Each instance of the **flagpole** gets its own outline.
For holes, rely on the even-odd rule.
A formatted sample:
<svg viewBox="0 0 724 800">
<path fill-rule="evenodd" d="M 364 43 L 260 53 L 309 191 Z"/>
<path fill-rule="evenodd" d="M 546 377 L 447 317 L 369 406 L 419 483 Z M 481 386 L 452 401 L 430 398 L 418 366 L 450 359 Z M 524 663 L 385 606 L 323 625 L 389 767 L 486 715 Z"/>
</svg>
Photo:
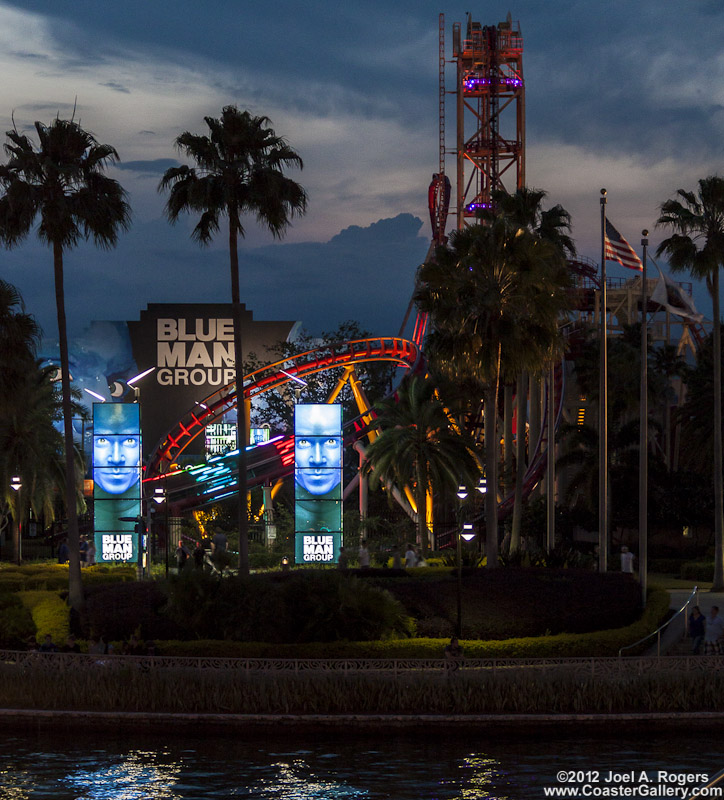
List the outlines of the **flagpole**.
<svg viewBox="0 0 724 800">
<path fill-rule="evenodd" d="M 601 223 L 601 272 L 600 295 L 600 358 L 599 391 L 599 523 L 598 537 L 599 557 L 599 572 L 606 572 L 608 568 L 608 509 L 607 505 L 608 493 L 608 457 L 607 396 L 608 392 L 607 369 L 607 301 L 605 236 L 606 228 L 606 189 L 602 187 L 600 191 Z"/>
<path fill-rule="evenodd" d="M 642 607 L 646 607 L 647 583 L 647 543 L 648 493 L 648 395 L 647 376 L 648 366 L 647 362 L 648 348 L 647 323 L 647 264 L 648 230 L 643 230 L 641 242 L 643 255 L 642 262 L 641 326 L 641 375 L 640 398 L 639 478 L 639 576 L 642 600 Z"/>
</svg>

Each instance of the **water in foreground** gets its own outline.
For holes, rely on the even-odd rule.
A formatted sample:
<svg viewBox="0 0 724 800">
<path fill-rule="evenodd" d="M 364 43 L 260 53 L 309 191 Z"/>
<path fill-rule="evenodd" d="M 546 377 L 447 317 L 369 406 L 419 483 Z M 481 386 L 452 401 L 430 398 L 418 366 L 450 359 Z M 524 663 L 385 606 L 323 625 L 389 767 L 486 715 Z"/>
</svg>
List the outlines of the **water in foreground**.
<svg viewBox="0 0 724 800">
<path fill-rule="evenodd" d="M 708 732 L 618 737 L 557 735 L 547 731 L 537 738 L 533 729 L 523 738 L 497 738 L 494 728 L 451 736 L 431 729 L 413 734 L 382 729 L 375 733 L 249 733 L 248 737 L 174 734 L 168 737 L 56 732 L 14 736 L 0 731 L 0 800 L 195 800 L 235 798 L 294 800 L 390 799 L 397 800 L 484 800 L 525 800 L 553 796 L 545 790 L 558 786 L 578 787 L 580 797 L 623 796 L 602 790 L 643 784 L 642 770 L 650 780 L 644 794 L 627 794 L 634 797 L 682 797 L 702 779 L 684 776 L 716 773 L 724 764 L 720 737 Z M 659 770 L 668 774 L 661 785 Z"/>
</svg>

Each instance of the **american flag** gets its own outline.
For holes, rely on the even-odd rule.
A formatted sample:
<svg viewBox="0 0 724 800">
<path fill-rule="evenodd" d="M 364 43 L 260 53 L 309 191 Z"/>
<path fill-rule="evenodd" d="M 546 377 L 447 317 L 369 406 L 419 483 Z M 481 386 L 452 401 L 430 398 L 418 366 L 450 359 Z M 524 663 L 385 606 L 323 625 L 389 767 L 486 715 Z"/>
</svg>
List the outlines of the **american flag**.
<svg viewBox="0 0 724 800">
<path fill-rule="evenodd" d="M 625 267 L 640 271 L 644 269 L 641 261 L 631 246 L 606 218 L 605 252 L 606 259 L 617 261 Z"/>
</svg>

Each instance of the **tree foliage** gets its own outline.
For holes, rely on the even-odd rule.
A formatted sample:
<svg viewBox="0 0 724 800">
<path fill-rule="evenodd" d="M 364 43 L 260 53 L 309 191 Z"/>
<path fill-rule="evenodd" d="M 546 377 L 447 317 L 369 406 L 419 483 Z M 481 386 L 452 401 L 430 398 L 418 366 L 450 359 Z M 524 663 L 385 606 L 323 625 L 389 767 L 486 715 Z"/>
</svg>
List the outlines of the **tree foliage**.
<svg viewBox="0 0 724 800">
<path fill-rule="evenodd" d="M 113 146 L 100 143 L 76 121 L 56 118 L 49 126 L 37 121 L 34 125 L 38 140 L 37 148 L 30 137 L 15 130 L 8 131 L 4 148 L 8 161 L 0 167 L 0 240 L 11 248 L 24 241 L 38 219 L 37 236 L 52 248 L 60 353 L 65 462 L 65 501 L 68 518 L 68 541 L 70 552 L 69 601 L 77 609 L 83 602 L 78 552 L 79 535 L 74 486 L 76 482 L 72 420 L 72 408 L 64 291 L 64 254 L 81 241 L 90 239 L 103 250 L 116 245 L 119 232 L 129 227 L 130 211 L 125 192 L 119 183 L 104 174 L 107 167 L 119 158 Z"/>
<path fill-rule="evenodd" d="M 374 476 L 384 485 L 395 484 L 401 491 L 405 486 L 414 487 L 417 510 L 418 534 L 424 556 L 428 545 L 426 525 L 427 491 L 429 485 L 434 492 L 454 491 L 461 481 L 476 485 L 480 468 L 473 451 L 474 445 L 471 439 L 457 427 L 437 395 L 434 382 L 412 375 L 403 381 L 395 396 L 374 404 L 377 415 L 374 425 L 380 434 L 366 451 L 369 468 Z"/>
<path fill-rule="evenodd" d="M 167 170 L 159 185 L 159 191 L 168 191 L 166 213 L 170 222 L 175 223 L 182 214 L 189 213 L 200 215 L 191 237 L 201 244 L 209 244 L 220 229 L 221 217 L 227 217 L 232 304 L 233 310 L 236 380 L 237 388 L 244 385 L 238 250 L 238 237 L 245 234 L 243 223 L 245 216 L 251 214 L 276 237 L 280 237 L 289 225 L 293 216 L 305 213 L 308 195 L 300 185 L 283 174 L 284 167 L 303 167 L 301 158 L 269 125 L 269 117 L 256 116 L 232 106 L 225 106 L 219 119 L 208 116 L 204 118 L 210 134 L 198 135 L 186 131 L 177 137 L 176 146 L 195 166 L 182 165 Z M 239 568 L 244 574 L 249 572 L 246 458 L 245 444 L 248 440 L 245 415 L 239 412 L 237 429 L 238 475 Z"/>
</svg>

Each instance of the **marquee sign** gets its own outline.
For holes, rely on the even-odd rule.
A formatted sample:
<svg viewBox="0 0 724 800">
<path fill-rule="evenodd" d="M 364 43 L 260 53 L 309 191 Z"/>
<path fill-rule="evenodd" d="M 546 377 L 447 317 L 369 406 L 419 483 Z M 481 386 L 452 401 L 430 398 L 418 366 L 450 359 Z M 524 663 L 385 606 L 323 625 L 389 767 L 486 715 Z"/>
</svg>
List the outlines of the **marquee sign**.
<svg viewBox="0 0 724 800">
<path fill-rule="evenodd" d="M 139 373 L 153 367 L 151 374 L 138 384 L 143 412 L 143 431 L 145 445 L 151 450 L 174 424 L 199 402 L 221 388 L 234 382 L 236 377 L 232 310 L 231 304 L 150 304 L 140 315 L 140 320 L 127 322 L 134 360 Z M 244 355 L 255 353 L 260 360 L 267 356 L 269 346 L 289 338 L 296 323 L 289 321 L 257 321 L 242 303 L 242 336 Z M 186 452 L 194 456 L 204 455 L 204 437 L 198 437 L 198 441 L 192 442 Z M 235 423 L 235 419 L 231 418 L 226 422 Z"/>
<path fill-rule="evenodd" d="M 95 403 L 93 407 L 93 444 L 94 518 L 96 562 L 118 562 L 137 561 L 139 544 L 135 521 L 141 516 L 141 452 L 140 409 L 138 403 Z"/>
<path fill-rule="evenodd" d="M 342 463 L 343 457 L 341 404 L 300 404 L 295 407 L 295 558 L 296 564 L 325 563 L 337 563 L 342 537 Z"/>
</svg>

